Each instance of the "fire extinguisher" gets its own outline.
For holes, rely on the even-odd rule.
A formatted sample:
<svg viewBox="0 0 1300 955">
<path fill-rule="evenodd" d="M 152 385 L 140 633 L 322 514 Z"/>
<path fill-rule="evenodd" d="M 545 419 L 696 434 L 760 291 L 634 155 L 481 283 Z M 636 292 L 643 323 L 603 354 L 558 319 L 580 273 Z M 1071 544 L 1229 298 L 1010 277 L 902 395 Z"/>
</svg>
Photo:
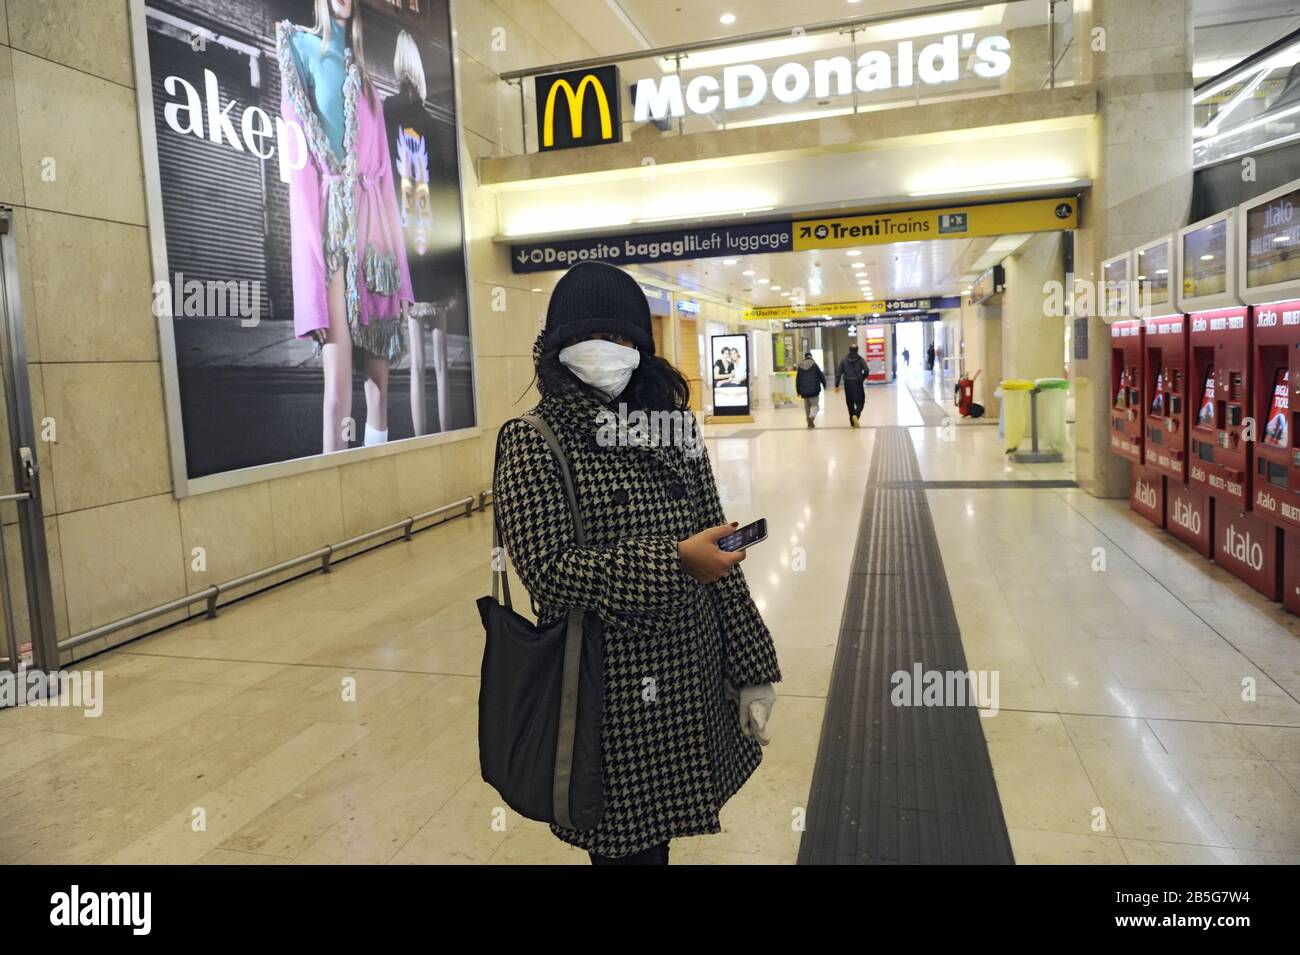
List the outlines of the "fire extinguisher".
<svg viewBox="0 0 1300 955">
<path fill-rule="evenodd" d="M 955 388 L 955 393 L 954 397 L 958 410 L 962 417 L 982 417 L 983 408 L 975 403 L 973 399 L 973 387 L 982 370 L 977 370 L 973 376 L 960 379 Z M 977 407 L 979 409 L 978 413 L 974 412 Z"/>
</svg>

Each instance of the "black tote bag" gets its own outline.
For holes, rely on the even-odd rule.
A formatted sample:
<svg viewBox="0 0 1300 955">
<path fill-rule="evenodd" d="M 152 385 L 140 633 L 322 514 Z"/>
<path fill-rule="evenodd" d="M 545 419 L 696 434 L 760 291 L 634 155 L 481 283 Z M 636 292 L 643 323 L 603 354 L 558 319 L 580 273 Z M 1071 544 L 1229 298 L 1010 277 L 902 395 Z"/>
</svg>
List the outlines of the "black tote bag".
<svg viewBox="0 0 1300 955">
<path fill-rule="evenodd" d="M 477 605 L 486 633 L 479 700 L 479 743 L 481 775 L 515 811 L 527 818 L 585 831 L 596 826 L 604 815 L 601 733 L 603 702 L 603 626 L 596 614 L 573 608 L 558 620 L 534 624 L 513 610 L 498 523 L 494 509 L 493 528 L 493 594 L 478 599 Z M 561 472 L 578 546 L 586 542 L 573 479 L 565 455 L 549 425 L 536 414 L 520 418 L 540 433 L 550 447 Z"/>
</svg>

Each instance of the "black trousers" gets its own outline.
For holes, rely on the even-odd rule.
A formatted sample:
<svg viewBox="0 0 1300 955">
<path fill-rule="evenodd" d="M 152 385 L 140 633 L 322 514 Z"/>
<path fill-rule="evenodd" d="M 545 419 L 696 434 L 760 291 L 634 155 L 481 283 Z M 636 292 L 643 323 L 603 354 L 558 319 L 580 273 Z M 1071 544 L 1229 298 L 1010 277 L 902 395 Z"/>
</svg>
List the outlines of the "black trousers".
<svg viewBox="0 0 1300 955">
<path fill-rule="evenodd" d="M 847 405 L 850 417 L 860 417 L 865 404 L 865 392 L 863 383 L 845 380 L 844 387 Z"/>
<path fill-rule="evenodd" d="M 614 857 L 603 856 L 589 851 L 589 855 L 593 865 L 667 865 L 669 858 L 669 843 L 665 843 L 628 856 Z"/>
</svg>

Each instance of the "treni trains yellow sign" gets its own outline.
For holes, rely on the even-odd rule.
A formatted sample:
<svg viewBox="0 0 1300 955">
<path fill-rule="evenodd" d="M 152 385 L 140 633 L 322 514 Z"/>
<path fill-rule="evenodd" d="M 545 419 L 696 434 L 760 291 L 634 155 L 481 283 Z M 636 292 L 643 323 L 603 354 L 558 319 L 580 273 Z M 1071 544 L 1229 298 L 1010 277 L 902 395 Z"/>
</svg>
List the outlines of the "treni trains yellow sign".
<svg viewBox="0 0 1300 955">
<path fill-rule="evenodd" d="M 923 210 L 915 210 L 798 221 L 794 222 L 793 251 L 832 248 L 844 248 L 904 241 L 985 237 L 1008 234 L 1066 230 L 1078 228 L 1078 199 L 1071 197 Z"/>
<path fill-rule="evenodd" d="M 535 78 L 538 116 L 539 148 L 542 151 L 620 141 L 621 137 L 621 118 L 617 67 L 610 66 L 588 71 L 584 70 L 541 76 Z"/>
<path fill-rule="evenodd" d="M 888 303 L 884 301 L 859 301 L 850 302 L 797 306 L 791 305 L 768 307 L 750 308 L 743 311 L 743 320 L 804 319 L 851 317 L 862 315 L 879 315 L 888 311 Z"/>
</svg>

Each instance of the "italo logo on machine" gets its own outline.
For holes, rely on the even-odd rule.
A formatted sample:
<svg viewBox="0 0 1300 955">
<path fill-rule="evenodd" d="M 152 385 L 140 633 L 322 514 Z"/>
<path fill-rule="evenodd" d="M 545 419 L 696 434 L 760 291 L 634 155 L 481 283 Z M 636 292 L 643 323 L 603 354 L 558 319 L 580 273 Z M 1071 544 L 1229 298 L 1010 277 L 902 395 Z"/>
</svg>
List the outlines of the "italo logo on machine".
<svg viewBox="0 0 1300 955">
<path fill-rule="evenodd" d="M 1187 501 L 1175 499 L 1169 517 L 1170 521 L 1192 534 L 1199 536 L 1202 532 L 1202 518 L 1200 512 L 1192 507 Z"/>
<path fill-rule="evenodd" d="M 720 107 L 729 111 L 757 106 L 770 95 L 783 104 L 797 103 L 811 97 L 819 101 L 831 97 L 898 89 L 956 83 L 972 76 L 989 80 L 1009 73 L 1011 41 L 1001 34 L 977 39 L 974 33 L 949 34 L 919 49 L 915 40 L 901 40 L 894 51 L 867 50 L 854 61 L 843 55 L 815 60 L 811 65 L 789 61 L 770 70 L 751 62 L 726 66 L 720 75 L 697 74 L 684 83 L 678 74 L 639 80 L 634 91 L 634 120 L 640 122 L 685 116 L 687 112 L 709 115 Z"/>
<path fill-rule="evenodd" d="M 535 78 L 535 91 L 540 151 L 617 142 L 621 141 L 621 102 L 619 96 L 619 71 L 616 64 L 592 69 L 542 75 Z"/>
<path fill-rule="evenodd" d="M 1291 308 L 1283 310 L 1273 306 L 1265 306 L 1257 309 L 1256 314 L 1256 325 L 1260 328 L 1275 327 L 1280 324 L 1284 326 L 1291 326 L 1300 324 L 1300 309 Z"/>
<path fill-rule="evenodd" d="M 1140 504 L 1149 509 L 1154 510 L 1158 505 L 1158 495 L 1155 487 L 1144 479 L 1138 479 L 1135 485 L 1134 492 L 1134 499 Z"/>
<path fill-rule="evenodd" d="M 1230 525 L 1225 528 L 1225 535 L 1223 539 L 1222 551 L 1224 555 L 1250 567 L 1258 572 L 1263 570 L 1265 565 L 1265 555 L 1263 545 L 1254 540 L 1250 532 L 1242 533 L 1234 526 Z"/>
</svg>

